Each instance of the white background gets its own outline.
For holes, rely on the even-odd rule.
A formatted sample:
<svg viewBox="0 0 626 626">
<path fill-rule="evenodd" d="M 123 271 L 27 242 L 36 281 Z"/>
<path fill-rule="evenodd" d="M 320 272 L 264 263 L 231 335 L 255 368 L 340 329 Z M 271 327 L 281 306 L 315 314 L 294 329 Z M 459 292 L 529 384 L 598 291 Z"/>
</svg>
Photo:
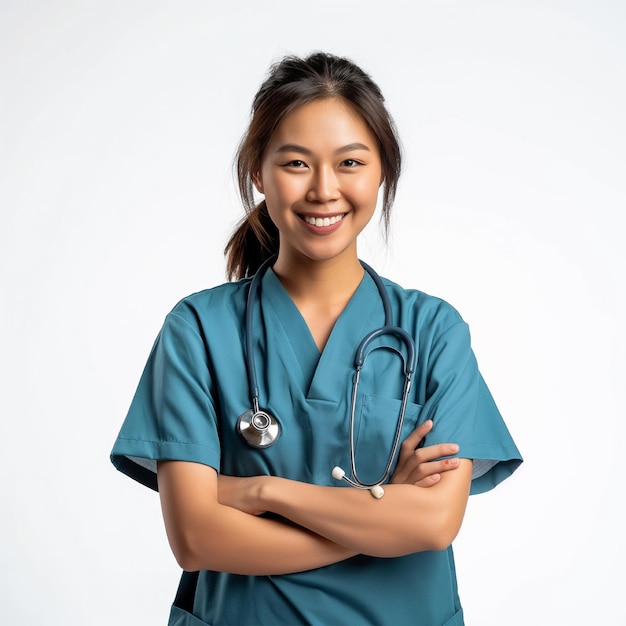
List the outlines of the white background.
<svg viewBox="0 0 626 626">
<path fill-rule="evenodd" d="M 318 48 L 352 57 L 380 83 L 401 134 L 407 158 L 388 247 L 371 227 L 360 254 L 387 277 L 448 299 L 469 321 L 480 366 L 526 460 L 519 471 L 495 491 L 472 498 L 456 547 L 460 590 L 468 626 L 626 624 L 623 595 L 624 513 L 624 281 L 626 8 L 617 0 L 427 1 L 319 0 L 315 2 L 86 0 L 0 1 L 0 343 L 1 495 L 0 623 L 10 625 L 165 625 L 179 573 L 165 538 L 157 495 L 117 473 L 107 459 L 152 344 L 167 311 L 184 295 L 224 281 L 223 244 L 241 214 L 231 169 L 235 148 L 248 119 L 250 102 L 270 63 L 287 53 L 305 54 Z"/>
</svg>

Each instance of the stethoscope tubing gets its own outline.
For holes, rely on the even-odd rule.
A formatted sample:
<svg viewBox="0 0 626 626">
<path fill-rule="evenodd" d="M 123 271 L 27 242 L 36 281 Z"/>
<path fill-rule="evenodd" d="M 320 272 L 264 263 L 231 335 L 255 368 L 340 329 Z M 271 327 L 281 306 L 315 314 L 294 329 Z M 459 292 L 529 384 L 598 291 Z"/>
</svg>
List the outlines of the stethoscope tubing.
<svg viewBox="0 0 626 626">
<path fill-rule="evenodd" d="M 399 447 L 410 389 L 412 376 L 415 370 L 415 345 L 410 335 L 401 327 L 386 325 L 369 333 L 360 343 L 355 356 L 355 372 L 353 378 L 351 401 L 349 433 L 350 457 L 352 480 L 343 475 L 342 479 L 355 487 L 363 489 L 371 489 L 384 483 L 390 476 L 393 463 Z M 369 353 L 376 348 L 369 349 L 373 341 L 379 337 L 388 334 L 396 335 L 404 343 L 407 353 L 407 358 L 404 357 L 403 353 L 395 348 L 386 347 L 398 353 L 403 363 L 404 381 L 400 412 L 398 417 L 391 451 L 384 472 L 378 480 L 370 483 L 364 482 L 359 478 L 356 463 L 355 421 L 356 407 L 361 370 Z"/>
<path fill-rule="evenodd" d="M 332 475 L 339 480 L 343 480 L 352 486 L 361 489 L 369 489 L 374 497 L 379 498 L 384 494 L 381 484 L 388 480 L 400 443 L 412 378 L 416 364 L 416 350 L 413 338 L 403 329 L 393 324 L 391 303 L 385 286 L 378 274 L 365 262 L 359 261 L 374 281 L 379 292 L 383 306 L 385 322 L 383 326 L 367 334 L 357 348 L 354 361 L 355 372 L 353 378 L 349 426 L 349 436 L 351 477 L 346 476 L 344 471 L 339 467 L 333 468 Z M 375 339 L 388 334 L 394 335 L 404 344 L 406 351 L 406 359 L 401 351 L 394 347 L 386 346 L 399 354 L 403 363 L 404 381 L 402 399 L 391 451 L 383 474 L 376 482 L 368 483 L 361 481 L 356 468 L 355 441 L 355 416 L 359 381 L 362 368 L 369 353 L 378 347 L 370 347 Z M 264 448 L 273 444 L 280 434 L 280 422 L 268 412 L 259 408 L 259 392 L 254 355 L 254 344 L 253 313 L 261 279 L 267 270 L 274 262 L 276 257 L 272 257 L 263 262 L 251 280 L 246 300 L 245 329 L 246 333 L 245 354 L 246 367 L 250 397 L 252 408 L 243 413 L 237 423 L 238 431 L 250 446 L 257 448 Z"/>
<path fill-rule="evenodd" d="M 277 257 L 271 257 L 263 262 L 251 280 L 247 296 L 245 320 L 246 332 L 246 353 L 245 358 L 250 397 L 254 411 L 259 413 L 259 389 L 257 379 L 255 361 L 254 357 L 253 334 L 253 310 L 259 287 L 261 278 Z"/>
</svg>

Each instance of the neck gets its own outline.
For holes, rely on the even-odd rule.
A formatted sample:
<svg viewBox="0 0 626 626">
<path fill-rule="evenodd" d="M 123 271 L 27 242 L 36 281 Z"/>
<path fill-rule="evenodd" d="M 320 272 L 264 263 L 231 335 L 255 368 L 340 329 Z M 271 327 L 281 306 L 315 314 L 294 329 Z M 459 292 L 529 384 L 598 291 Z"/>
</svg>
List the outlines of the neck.
<svg viewBox="0 0 626 626">
<path fill-rule="evenodd" d="M 357 289 L 363 277 L 364 271 L 356 255 L 356 249 L 347 254 L 321 261 L 313 261 L 300 256 L 296 257 L 284 254 L 279 256 L 274 266 L 274 271 L 303 317 L 320 352 L 323 350 L 336 321 Z"/>
<path fill-rule="evenodd" d="M 296 303 L 314 302 L 320 305 L 347 302 L 357 288 L 363 277 L 364 270 L 355 253 L 345 258 L 335 257 L 331 259 L 321 261 L 304 258 L 287 258 L 279 256 L 274 266 L 274 271 L 289 294 Z"/>
</svg>

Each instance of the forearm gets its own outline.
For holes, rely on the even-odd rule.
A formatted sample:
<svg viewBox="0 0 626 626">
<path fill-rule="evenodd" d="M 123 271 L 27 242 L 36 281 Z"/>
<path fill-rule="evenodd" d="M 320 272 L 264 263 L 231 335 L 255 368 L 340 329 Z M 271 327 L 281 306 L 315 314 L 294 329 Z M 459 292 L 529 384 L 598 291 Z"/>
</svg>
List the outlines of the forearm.
<svg viewBox="0 0 626 626">
<path fill-rule="evenodd" d="M 257 517 L 226 507 L 220 507 L 210 513 L 210 517 L 188 529 L 186 545 L 181 552 L 185 555 L 183 566 L 189 570 L 209 569 L 247 575 L 273 575 L 304 571 L 331 564 L 352 556 L 355 552 L 309 530 L 274 520 Z"/>
<path fill-rule="evenodd" d="M 261 507 L 284 517 L 355 552 L 382 557 L 392 557 L 420 551 L 444 549 L 451 543 L 460 528 L 468 496 L 471 477 L 471 461 L 464 460 L 455 474 L 444 477 L 440 485 L 428 489 L 406 484 L 385 485 L 385 496 L 379 500 L 372 497 L 369 491 L 350 488 L 323 487 L 272 477 L 264 477 L 258 492 Z"/>
<path fill-rule="evenodd" d="M 158 480 L 166 531 L 173 552 L 180 566 L 189 571 L 205 569 L 248 575 L 273 575 L 303 571 L 331 564 L 353 556 L 355 552 L 304 528 L 276 520 L 256 516 L 219 503 L 217 499 L 217 488 L 213 469 L 195 464 L 170 462 L 159 465 Z"/>
</svg>

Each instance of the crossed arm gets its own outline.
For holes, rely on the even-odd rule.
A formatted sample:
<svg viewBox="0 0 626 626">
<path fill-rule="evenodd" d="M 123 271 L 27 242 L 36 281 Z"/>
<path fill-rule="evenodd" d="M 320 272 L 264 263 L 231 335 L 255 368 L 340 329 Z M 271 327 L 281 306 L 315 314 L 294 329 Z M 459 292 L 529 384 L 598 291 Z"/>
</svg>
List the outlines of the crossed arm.
<svg viewBox="0 0 626 626">
<path fill-rule="evenodd" d="M 459 531 L 466 506 L 471 478 L 471 461 L 464 459 L 433 460 L 458 452 L 455 444 L 441 444 L 424 448 L 416 448 L 433 424 L 426 421 L 403 442 L 398 465 L 382 499 L 376 500 L 368 491 L 341 487 L 324 487 L 271 476 L 244 478 L 221 476 L 212 468 L 201 464 L 173 461 L 160 462 L 158 466 L 158 483 L 167 535 L 177 562 L 186 570 L 210 569 L 240 574 L 267 575 L 298 572 L 334 563 L 358 554 L 392 557 L 424 550 L 439 550 L 447 547 Z M 265 511 L 280 515 L 283 520 L 260 517 Z"/>
</svg>

